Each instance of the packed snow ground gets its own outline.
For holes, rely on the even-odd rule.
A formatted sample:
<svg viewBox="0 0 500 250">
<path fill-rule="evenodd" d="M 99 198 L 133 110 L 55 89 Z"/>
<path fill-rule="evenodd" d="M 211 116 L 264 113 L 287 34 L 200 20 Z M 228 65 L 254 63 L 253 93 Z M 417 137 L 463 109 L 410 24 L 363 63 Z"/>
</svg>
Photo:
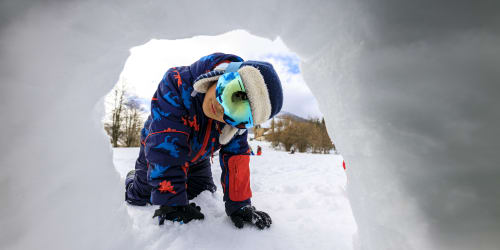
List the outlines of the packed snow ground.
<svg viewBox="0 0 500 250">
<path fill-rule="evenodd" d="M 200 205 L 205 216 L 205 220 L 182 225 L 178 223 L 166 222 L 164 226 L 158 226 L 157 220 L 151 218 L 156 206 L 138 207 L 126 205 L 128 213 L 132 219 L 134 232 L 144 244 L 144 249 L 341 249 L 352 249 L 352 239 L 357 229 L 348 199 L 345 192 L 346 176 L 342 167 L 342 157 L 338 155 L 327 155 L 300 153 L 290 154 L 286 152 L 273 150 L 267 142 L 249 141 L 255 152 L 259 144 L 263 149 L 263 156 L 252 156 L 250 163 L 251 175 L 251 185 L 253 193 L 252 203 L 258 209 L 268 212 L 274 221 L 270 229 L 261 231 L 247 225 L 242 229 L 236 229 L 225 213 L 222 198 L 222 190 L 219 180 L 221 172 L 218 156 L 214 156 L 212 171 L 218 189 L 215 195 L 205 191 L 192 201 Z M 123 179 L 128 171 L 134 168 L 134 164 L 139 151 L 139 148 L 114 148 L 114 166 Z"/>
</svg>

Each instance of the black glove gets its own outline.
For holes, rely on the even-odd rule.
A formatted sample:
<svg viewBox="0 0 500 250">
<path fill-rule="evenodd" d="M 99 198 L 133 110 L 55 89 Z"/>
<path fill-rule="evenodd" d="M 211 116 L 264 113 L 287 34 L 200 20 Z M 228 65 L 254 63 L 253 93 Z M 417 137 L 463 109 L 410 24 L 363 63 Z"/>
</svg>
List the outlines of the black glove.
<svg viewBox="0 0 500 250">
<path fill-rule="evenodd" d="M 241 228 L 244 226 L 244 222 L 250 223 L 256 226 L 260 229 L 269 228 L 272 223 L 270 216 L 266 213 L 261 211 L 257 211 L 254 206 L 248 205 L 243 207 L 239 210 L 235 212 L 230 216 L 232 220 L 236 227 Z"/>
<path fill-rule="evenodd" d="M 190 203 L 189 205 L 183 206 L 168 206 L 162 205 L 159 209 L 155 210 L 153 218 L 158 217 L 159 225 L 163 225 L 165 220 L 176 221 L 180 222 L 187 223 L 194 219 L 200 220 L 204 219 L 204 215 L 200 212 L 201 208 L 194 203 Z"/>
</svg>

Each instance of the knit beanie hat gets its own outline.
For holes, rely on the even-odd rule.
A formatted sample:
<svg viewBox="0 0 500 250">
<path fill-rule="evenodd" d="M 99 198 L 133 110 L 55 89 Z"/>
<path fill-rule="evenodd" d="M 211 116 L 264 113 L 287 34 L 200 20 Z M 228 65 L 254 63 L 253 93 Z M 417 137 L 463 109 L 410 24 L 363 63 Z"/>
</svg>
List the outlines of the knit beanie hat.
<svg viewBox="0 0 500 250">
<path fill-rule="evenodd" d="M 243 82 L 251 108 L 253 120 L 255 125 L 262 124 L 273 117 L 280 112 L 283 102 L 283 96 L 281 82 L 276 72 L 270 63 L 258 61 L 247 61 L 243 62 L 232 62 L 228 64 L 221 65 L 214 70 L 198 77 L 193 84 L 194 89 L 193 96 L 197 92 L 202 93 L 206 93 L 209 87 L 213 84 L 217 83 L 219 77 L 223 74 L 229 72 L 238 72 Z M 219 138 L 219 142 L 223 145 L 228 143 L 239 129 L 229 125 L 225 125 Z"/>
</svg>

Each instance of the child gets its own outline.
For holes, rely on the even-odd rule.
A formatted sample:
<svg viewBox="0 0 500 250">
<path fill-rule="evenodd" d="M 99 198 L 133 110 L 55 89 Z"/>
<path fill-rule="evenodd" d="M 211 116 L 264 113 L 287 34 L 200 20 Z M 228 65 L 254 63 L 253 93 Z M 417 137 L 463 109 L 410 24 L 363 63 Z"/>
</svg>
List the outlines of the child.
<svg viewBox="0 0 500 250">
<path fill-rule="evenodd" d="M 145 123 L 141 133 L 141 146 L 135 169 L 128 173 L 125 184 L 126 188 L 125 199 L 129 204 L 138 205 L 152 204 L 161 206 L 155 212 L 153 217 L 158 217 L 160 226 L 166 220 L 188 222 L 194 219 L 204 219 L 200 207 L 188 202 L 206 189 L 215 193 L 216 187 L 212 179 L 210 159 L 214 151 L 220 150 L 219 156 L 222 169 L 221 182 L 223 189 L 226 212 L 237 228 L 242 228 L 245 222 L 263 229 L 270 226 L 272 222 L 268 214 L 257 210 L 251 204 L 251 195 L 249 169 L 250 150 L 247 140 L 248 128 L 263 123 L 277 114 L 281 110 L 283 98 L 281 84 L 278 76 L 270 63 L 255 61 L 244 61 L 239 57 L 231 54 L 215 53 L 204 57 L 189 66 L 175 67 L 168 70 L 160 83 L 151 101 L 151 114 Z"/>
</svg>

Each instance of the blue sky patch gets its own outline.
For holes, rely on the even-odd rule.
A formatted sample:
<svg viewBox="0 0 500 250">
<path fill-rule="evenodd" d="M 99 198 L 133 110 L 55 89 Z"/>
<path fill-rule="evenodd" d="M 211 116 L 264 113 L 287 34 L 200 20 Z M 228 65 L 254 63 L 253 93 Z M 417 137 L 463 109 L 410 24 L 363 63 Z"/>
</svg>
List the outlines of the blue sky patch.
<svg viewBox="0 0 500 250">
<path fill-rule="evenodd" d="M 300 74 L 300 70 L 299 66 L 300 60 L 296 55 L 292 54 L 287 55 L 279 54 L 269 54 L 264 56 L 265 59 L 272 59 L 277 60 L 283 63 L 286 67 L 288 72 L 292 74 Z"/>
</svg>

